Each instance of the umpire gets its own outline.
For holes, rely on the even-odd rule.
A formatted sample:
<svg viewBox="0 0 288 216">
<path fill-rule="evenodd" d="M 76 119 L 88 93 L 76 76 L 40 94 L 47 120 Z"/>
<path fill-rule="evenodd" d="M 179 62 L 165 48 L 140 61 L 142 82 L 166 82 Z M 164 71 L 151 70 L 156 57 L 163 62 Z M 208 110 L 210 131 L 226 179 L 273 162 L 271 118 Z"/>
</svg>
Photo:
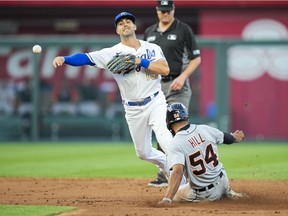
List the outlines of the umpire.
<svg viewBox="0 0 288 216">
<path fill-rule="evenodd" d="M 166 98 L 167 102 L 169 105 L 175 102 L 181 102 L 189 111 L 189 105 L 192 93 L 188 77 L 189 78 L 191 75 L 201 63 L 200 51 L 197 46 L 194 34 L 191 28 L 185 23 L 174 17 L 175 7 L 173 0 L 158 0 L 156 9 L 159 22 L 147 28 L 144 34 L 144 40 L 159 45 L 162 49 L 167 60 L 170 70 L 170 74 L 167 76 L 162 76 L 161 86 Z M 152 181 L 147 185 L 151 186 L 161 187 L 168 185 L 167 178 L 162 173 L 158 173 L 156 180 Z M 157 144 L 157 148 L 161 150 L 159 144 Z"/>
</svg>

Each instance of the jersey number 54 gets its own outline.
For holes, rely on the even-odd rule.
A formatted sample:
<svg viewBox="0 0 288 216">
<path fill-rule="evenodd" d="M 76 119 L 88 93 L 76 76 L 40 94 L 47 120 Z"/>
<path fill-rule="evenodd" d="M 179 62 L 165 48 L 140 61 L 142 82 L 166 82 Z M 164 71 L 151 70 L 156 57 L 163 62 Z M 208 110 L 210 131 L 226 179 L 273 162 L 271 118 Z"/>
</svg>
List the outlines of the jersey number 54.
<svg viewBox="0 0 288 216">
<path fill-rule="evenodd" d="M 211 143 L 206 148 L 204 157 L 203 156 L 201 158 L 201 153 L 202 152 L 198 151 L 193 154 L 189 156 L 189 160 L 191 165 L 194 169 L 195 166 L 195 170 L 192 172 L 196 175 L 201 175 L 205 173 L 206 171 L 206 164 L 212 163 L 212 164 L 215 168 L 218 164 L 219 163 L 217 155 L 214 151 Z M 204 158 L 204 160 L 202 159 Z M 197 169 L 198 168 L 200 169 Z"/>
</svg>

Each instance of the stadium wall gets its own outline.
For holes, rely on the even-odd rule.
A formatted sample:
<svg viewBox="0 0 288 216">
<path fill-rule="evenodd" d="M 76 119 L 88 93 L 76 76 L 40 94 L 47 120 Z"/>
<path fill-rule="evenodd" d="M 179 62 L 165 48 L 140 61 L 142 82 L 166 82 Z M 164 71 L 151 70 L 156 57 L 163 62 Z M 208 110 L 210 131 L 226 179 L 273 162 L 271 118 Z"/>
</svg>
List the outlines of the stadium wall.
<svg viewBox="0 0 288 216">
<path fill-rule="evenodd" d="M 287 118 L 285 114 L 285 108 L 288 102 L 285 96 L 288 70 L 287 65 L 287 15 L 288 1 L 176 1 L 176 17 L 188 23 L 200 39 L 214 41 L 212 48 L 206 45 L 201 48 L 202 56 L 202 63 L 198 72 L 190 79 L 193 90 L 192 111 L 194 119 L 199 118 L 201 122 L 216 121 L 221 128 L 232 130 L 240 128 L 246 131 L 248 137 L 254 139 L 288 139 Z M 138 33 L 140 38 L 146 27 L 156 22 L 155 6 L 153 1 L 117 1 L 117 8 L 114 1 L 84 1 L 78 2 L 56 1 L 0 1 L 0 41 L 2 36 L 18 36 L 20 41 L 25 42 L 25 38 L 38 37 L 73 36 L 76 41 L 100 36 L 105 38 L 114 37 L 115 32 L 113 21 L 115 14 L 124 10 L 129 10 L 137 16 Z M 82 79 L 84 74 L 90 74 L 94 79 L 96 85 L 113 83 L 111 75 L 102 70 L 95 69 L 92 73 L 91 68 L 65 68 L 55 71 L 50 63 L 56 54 L 67 54 L 79 51 L 87 51 L 101 48 L 102 45 L 96 44 L 92 46 L 60 47 L 55 44 L 46 50 L 41 57 L 40 62 L 41 79 L 52 81 L 56 84 L 66 75 L 74 79 Z M 9 47 L 1 45 L 0 62 L 2 69 L 0 73 L 0 79 L 9 78 L 17 81 L 25 79 L 32 74 L 32 68 L 30 48 Z M 279 45 L 252 45 L 226 44 L 224 42 L 232 39 L 253 41 L 264 40 L 275 40 L 284 41 Z M 228 84 L 224 89 L 217 90 L 216 81 L 221 76 L 221 72 L 227 74 Z M 222 48 L 222 57 L 216 58 L 215 48 L 220 44 Z M 217 120 L 216 112 L 220 113 L 223 118 Z M 221 100 L 221 90 L 223 99 L 219 103 L 219 96 Z M 224 92 L 227 87 L 229 92 Z"/>
</svg>

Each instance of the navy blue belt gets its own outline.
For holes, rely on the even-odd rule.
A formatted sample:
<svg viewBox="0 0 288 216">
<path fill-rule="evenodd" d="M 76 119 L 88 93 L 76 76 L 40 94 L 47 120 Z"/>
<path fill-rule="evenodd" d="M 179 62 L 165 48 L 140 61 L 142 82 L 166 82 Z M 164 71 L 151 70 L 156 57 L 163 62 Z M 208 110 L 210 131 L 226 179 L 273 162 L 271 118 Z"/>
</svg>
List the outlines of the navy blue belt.
<svg viewBox="0 0 288 216">
<path fill-rule="evenodd" d="M 126 105 L 131 106 L 143 106 L 149 103 L 152 99 L 158 95 L 159 91 L 155 93 L 151 96 L 150 96 L 138 101 L 129 101 L 125 103 Z"/>
</svg>

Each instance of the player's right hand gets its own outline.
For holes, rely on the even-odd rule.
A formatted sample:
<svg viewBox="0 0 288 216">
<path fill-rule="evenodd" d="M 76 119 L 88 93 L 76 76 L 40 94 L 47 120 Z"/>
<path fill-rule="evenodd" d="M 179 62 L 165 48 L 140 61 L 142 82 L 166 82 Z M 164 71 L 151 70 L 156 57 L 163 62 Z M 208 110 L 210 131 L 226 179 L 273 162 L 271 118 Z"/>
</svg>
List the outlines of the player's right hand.
<svg viewBox="0 0 288 216">
<path fill-rule="evenodd" d="M 172 204 L 168 202 L 166 202 L 162 200 L 163 201 L 158 201 L 157 206 L 158 207 L 160 208 L 165 207 L 171 207 Z"/>
<path fill-rule="evenodd" d="M 56 56 L 58 57 L 54 58 L 53 63 L 53 65 L 56 69 L 58 66 L 62 66 L 65 60 L 64 61 L 64 57 L 60 56 Z"/>
</svg>

